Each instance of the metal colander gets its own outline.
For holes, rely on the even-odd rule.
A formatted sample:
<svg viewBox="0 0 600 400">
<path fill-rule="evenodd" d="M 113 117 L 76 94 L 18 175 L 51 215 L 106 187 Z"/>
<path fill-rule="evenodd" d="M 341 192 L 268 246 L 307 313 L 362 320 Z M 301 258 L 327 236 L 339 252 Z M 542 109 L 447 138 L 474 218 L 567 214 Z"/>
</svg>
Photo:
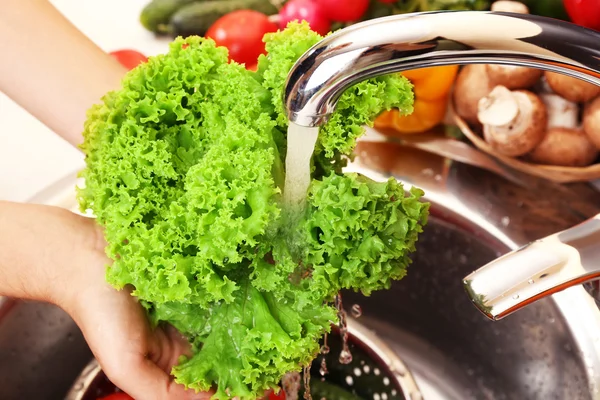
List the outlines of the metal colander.
<svg viewBox="0 0 600 400">
<path fill-rule="evenodd" d="M 353 319 L 347 318 L 347 347 L 353 359 L 347 364 L 340 362 L 340 356 L 344 349 L 342 337 L 339 327 L 335 326 L 327 337 L 323 339 L 321 344 L 329 347 L 329 351 L 318 356 L 313 362 L 310 369 L 309 389 L 313 400 L 353 400 L 357 399 L 372 400 L 421 400 L 422 396 L 412 375 L 398 356 L 380 339 L 374 333 Z M 105 376 L 97 362 L 93 360 L 80 375 L 65 398 L 67 400 L 95 400 L 118 390 Z M 304 375 L 299 375 L 298 380 L 299 385 L 298 400 L 304 400 L 305 394 Z M 327 371 L 322 370 L 324 358 Z"/>
</svg>

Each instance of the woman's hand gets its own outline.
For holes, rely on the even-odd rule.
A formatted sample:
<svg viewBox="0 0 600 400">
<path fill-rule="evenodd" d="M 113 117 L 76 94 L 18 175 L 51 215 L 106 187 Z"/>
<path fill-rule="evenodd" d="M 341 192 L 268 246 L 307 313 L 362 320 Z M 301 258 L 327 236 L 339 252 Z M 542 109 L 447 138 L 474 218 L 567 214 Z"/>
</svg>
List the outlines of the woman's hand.
<svg viewBox="0 0 600 400">
<path fill-rule="evenodd" d="M 184 390 L 183 386 L 175 383 L 169 373 L 179 356 L 189 352 L 188 342 L 172 327 L 151 328 L 143 308 L 128 290 L 117 291 L 105 282 L 105 270 L 110 261 L 104 253 L 105 243 L 102 232 L 93 219 L 87 218 L 57 207 L 0 202 L 0 295 L 4 295 L 54 303 L 65 310 L 71 316 L 81 329 L 89 346 L 106 374 L 113 383 L 136 399 L 184 399 L 210 399 L 210 394 Z"/>
</svg>

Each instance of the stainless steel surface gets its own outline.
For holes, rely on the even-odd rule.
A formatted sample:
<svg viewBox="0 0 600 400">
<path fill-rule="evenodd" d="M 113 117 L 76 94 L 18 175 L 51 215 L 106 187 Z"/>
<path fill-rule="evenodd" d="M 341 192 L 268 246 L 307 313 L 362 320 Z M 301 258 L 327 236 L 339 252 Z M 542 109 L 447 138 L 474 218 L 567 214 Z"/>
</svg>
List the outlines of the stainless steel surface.
<svg viewBox="0 0 600 400">
<path fill-rule="evenodd" d="M 399 15 L 371 20 L 350 26 L 327 37 L 314 46 L 300 58 L 290 72 L 286 85 L 284 101 L 290 121 L 303 126 L 321 126 L 333 110 L 339 97 L 345 89 L 362 80 L 380 75 L 418 68 L 452 64 L 492 63 L 535 67 L 576 77 L 600 85 L 600 33 L 564 21 L 532 15 L 500 12 L 470 11 L 441 11 Z"/>
<path fill-rule="evenodd" d="M 493 261 L 467 276 L 464 280 L 466 289 L 478 309 L 491 319 L 498 320 L 526 306 L 539 299 L 567 288 L 600 277 L 600 214 L 572 228 L 532 242 Z"/>
<path fill-rule="evenodd" d="M 386 143 L 361 143 L 357 149 L 357 160 L 347 169 L 358 171 L 379 180 L 393 176 L 406 183 L 407 188 L 414 184 L 425 190 L 427 199 L 432 202 L 432 218 L 417 245 L 417 252 L 406 278 L 394 284 L 390 290 L 364 297 L 354 293 L 344 293 L 344 303 L 348 309 L 354 302 L 362 305 L 363 315 L 358 321 L 376 332 L 393 349 L 397 351 L 413 374 L 426 400 L 577 400 L 600 399 L 597 389 L 600 381 L 600 313 L 591 296 L 579 285 L 543 299 L 517 313 L 494 323 L 483 317 L 464 294 L 462 278 L 477 267 L 529 242 L 577 224 L 600 212 L 600 193 L 583 184 L 562 186 L 524 176 L 522 185 L 509 182 L 489 172 L 445 159 L 419 150 Z M 19 301 L 0 317 L 0 400 L 31 399 L 42 400 L 63 398 L 79 374 L 91 360 L 92 356 L 75 324 L 64 312 L 49 305 Z M 63 196 L 48 192 L 45 196 L 69 208 L 75 208 L 72 186 L 76 180 L 65 180 L 66 186 L 56 188 Z"/>
</svg>

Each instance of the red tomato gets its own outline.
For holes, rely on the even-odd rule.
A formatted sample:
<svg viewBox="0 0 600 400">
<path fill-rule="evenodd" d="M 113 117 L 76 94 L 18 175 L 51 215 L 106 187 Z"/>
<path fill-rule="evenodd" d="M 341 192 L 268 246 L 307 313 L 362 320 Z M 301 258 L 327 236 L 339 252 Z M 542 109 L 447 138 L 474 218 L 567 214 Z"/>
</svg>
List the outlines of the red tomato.
<svg viewBox="0 0 600 400">
<path fill-rule="evenodd" d="M 126 68 L 130 70 L 134 68 L 140 64 L 148 61 L 147 57 L 141 53 L 134 50 L 124 49 L 110 52 L 109 54 L 114 57 Z"/>
<path fill-rule="evenodd" d="M 120 393 L 116 393 L 100 398 L 96 399 L 99 400 L 134 400 L 133 397 L 130 396 L 125 393 L 121 392 Z"/>
<path fill-rule="evenodd" d="M 227 48 L 229 52 L 229 58 L 241 64 L 255 64 L 260 54 L 265 54 L 265 45 L 262 40 L 264 35 L 269 32 L 275 32 L 278 28 L 277 24 L 271 22 L 265 14 L 252 10 L 238 10 L 225 15 L 217 20 L 209 29 L 206 34 L 206 37 L 212 38 L 218 46 L 223 46 Z"/>
<path fill-rule="evenodd" d="M 286 396 L 284 391 L 280 389 L 279 393 L 275 394 L 273 391 L 269 391 L 269 393 L 267 399 L 270 400 L 286 400 Z"/>
<path fill-rule="evenodd" d="M 325 35 L 329 33 L 331 25 L 330 21 L 325 15 L 322 5 L 312 0 L 291 0 L 282 7 L 279 13 L 280 20 L 279 23 L 280 28 L 283 29 L 288 25 L 288 23 L 295 20 L 308 22 L 311 29 L 321 35 Z"/>
<path fill-rule="evenodd" d="M 344 22 L 351 22 L 360 20 L 367 10 L 369 5 L 369 0 L 316 0 L 322 6 L 324 14 L 326 17 L 333 21 Z"/>
<path fill-rule="evenodd" d="M 589 28 L 600 31 L 600 0 L 563 0 L 563 3 L 568 14 L 573 23 Z"/>
</svg>

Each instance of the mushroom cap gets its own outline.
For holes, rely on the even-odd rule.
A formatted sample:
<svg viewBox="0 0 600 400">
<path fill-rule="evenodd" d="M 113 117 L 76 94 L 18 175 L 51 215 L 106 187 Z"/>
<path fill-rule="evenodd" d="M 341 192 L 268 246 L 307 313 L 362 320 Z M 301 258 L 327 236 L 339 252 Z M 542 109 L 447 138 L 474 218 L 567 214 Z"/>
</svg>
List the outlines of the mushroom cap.
<svg viewBox="0 0 600 400">
<path fill-rule="evenodd" d="M 535 148 L 544 138 L 546 131 L 548 117 L 546 108 L 540 98 L 531 92 L 522 90 L 509 92 L 506 88 L 500 86 L 495 88 L 489 95 L 480 101 L 479 113 L 484 124 L 483 134 L 486 141 L 493 149 L 506 156 L 514 157 L 526 154 Z M 495 110 L 498 114 L 499 125 L 490 124 L 493 120 L 490 115 Z M 516 102 L 516 107 L 509 107 L 510 101 Z M 505 114 L 512 113 L 512 115 Z"/>
<path fill-rule="evenodd" d="M 529 10 L 527 6 L 523 3 L 519 1 L 503 0 L 497 0 L 492 3 L 490 11 L 503 12 L 511 12 L 516 13 L 529 14 Z"/>
<path fill-rule="evenodd" d="M 539 69 L 519 66 L 492 64 L 487 64 L 485 68 L 492 86 L 500 85 L 512 90 L 521 89 L 528 89 L 535 85 L 543 75 L 543 71 Z"/>
<path fill-rule="evenodd" d="M 459 72 L 456 79 L 453 94 L 453 103 L 455 113 L 473 126 L 479 126 L 480 124 L 477 116 L 478 110 L 478 103 L 481 98 L 489 94 L 493 86 L 489 82 L 485 65 L 481 64 L 470 64 L 463 67 Z"/>
<path fill-rule="evenodd" d="M 580 79 L 571 77 L 560 73 L 545 71 L 544 75 L 548 84 L 553 91 L 568 100 L 573 102 L 580 103 L 586 102 L 600 95 L 600 86 L 589 83 Z"/>
<path fill-rule="evenodd" d="M 592 164 L 596 159 L 598 155 L 598 150 L 583 131 L 579 129 L 570 129 L 559 127 L 555 127 L 548 130 L 542 142 L 526 157 L 535 163 L 559 166 L 582 167 Z"/>
<path fill-rule="evenodd" d="M 597 97 L 591 102 L 586 105 L 584 109 L 583 120 L 583 128 L 586 134 L 593 144 L 600 150 L 600 97 Z"/>
</svg>

